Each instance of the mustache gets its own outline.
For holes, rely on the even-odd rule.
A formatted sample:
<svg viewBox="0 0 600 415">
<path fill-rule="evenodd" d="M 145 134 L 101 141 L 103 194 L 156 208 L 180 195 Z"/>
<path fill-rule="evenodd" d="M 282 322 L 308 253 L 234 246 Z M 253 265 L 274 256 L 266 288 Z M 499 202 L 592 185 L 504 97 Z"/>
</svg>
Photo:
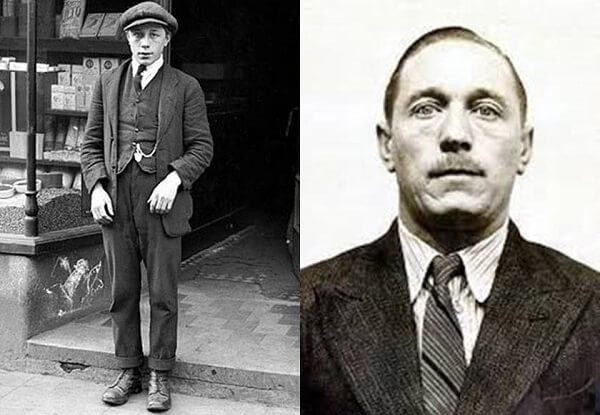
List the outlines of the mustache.
<svg viewBox="0 0 600 415">
<path fill-rule="evenodd" d="M 429 171 L 428 176 L 430 178 L 435 178 L 444 176 L 450 174 L 461 174 L 479 176 L 485 176 L 485 171 L 476 161 L 467 156 L 448 155 L 443 158 L 438 160 Z"/>
</svg>

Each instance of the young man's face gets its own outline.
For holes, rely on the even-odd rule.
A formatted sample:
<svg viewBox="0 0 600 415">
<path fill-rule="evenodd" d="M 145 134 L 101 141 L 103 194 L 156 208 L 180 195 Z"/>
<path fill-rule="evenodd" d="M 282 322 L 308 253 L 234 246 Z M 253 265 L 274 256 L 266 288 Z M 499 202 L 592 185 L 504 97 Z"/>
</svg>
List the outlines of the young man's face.
<svg viewBox="0 0 600 415">
<path fill-rule="evenodd" d="M 170 39 L 170 34 L 164 27 L 158 24 L 150 23 L 134 27 L 131 29 L 127 30 L 127 39 L 134 59 L 139 63 L 147 66 L 159 59 Z"/>
<path fill-rule="evenodd" d="M 498 226 L 507 219 L 510 196 L 516 174 L 523 173 L 531 152 L 531 130 L 523 125 L 515 79 L 506 61 L 496 52 L 482 45 L 462 40 L 444 40 L 428 46 L 407 60 L 401 75 L 392 118 L 388 124 L 381 126 L 379 139 L 381 155 L 387 168 L 396 173 L 400 194 L 400 214 L 403 221 L 423 226 L 448 230 L 476 230 L 483 227 Z"/>
</svg>

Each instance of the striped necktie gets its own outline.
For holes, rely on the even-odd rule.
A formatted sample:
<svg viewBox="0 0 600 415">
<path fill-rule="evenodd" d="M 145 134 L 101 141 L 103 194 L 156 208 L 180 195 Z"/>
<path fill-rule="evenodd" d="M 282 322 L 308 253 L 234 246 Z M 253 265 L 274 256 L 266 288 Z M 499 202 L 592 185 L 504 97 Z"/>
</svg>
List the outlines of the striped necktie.
<svg viewBox="0 0 600 415">
<path fill-rule="evenodd" d="M 422 334 L 421 372 L 423 388 L 423 400 L 425 413 L 429 415 L 449 415 L 454 413 L 466 371 L 466 364 L 462 333 L 451 300 L 447 284 L 454 277 L 458 275 L 464 275 L 464 267 L 459 254 L 451 254 L 447 256 L 436 256 L 430 264 L 429 271 L 433 277 L 434 287 L 427 283 L 426 288 L 431 292 L 427 301 Z"/>
<path fill-rule="evenodd" d="M 137 93 L 141 92 L 142 88 L 141 83 L 142 77 L 142 73 L 146 70 L 146 66 L 141 64 L 140 64 L 136 73 L 133 79 L 134 85 L 134 87 Z"/>
</svg>

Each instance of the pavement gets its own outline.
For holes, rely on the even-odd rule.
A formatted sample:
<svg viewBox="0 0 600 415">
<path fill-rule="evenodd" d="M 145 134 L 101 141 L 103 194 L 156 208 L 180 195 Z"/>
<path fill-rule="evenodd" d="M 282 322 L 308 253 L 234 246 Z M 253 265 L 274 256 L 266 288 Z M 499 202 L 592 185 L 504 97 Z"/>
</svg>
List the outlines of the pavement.
<svg viewBox="0 0 600 415">
<path fill-rule="evenodd" d="M 46 375 L 23 373 L 0 370 L 0 414 L 13 415 L 94 415 L 115 414 L 126 415 L 149 414 L 146 408 L 146 391 L 132 396 L 126 404 L 116 407 L 112 407 L 103 403 L 100 398 L 106 386 L 93 382 Z M 182 415 L 297 415 L 300 411 L 296 408 L 280 408 L 254 403 L 249 403 L 220 399 L 214 399 L 178 394 L 172 394 L 172 408 L 166 414 Z"/>
<path fill-rule="evenodd" d="M 223 241 L 187 259 L 182 265 L 182 277 L 179 284 L 179 301 L 180 305 L 177 362 L 172 374 L 173 408 L 168 413 L 178 414 L 277 415 L 299 414 L 299 281 L 295 275 L 285 241 L 286 218 L 267 215 L 252 221 L 253 225 Z M 100 398 L 106 384 L 112 382 L 117 372 L 113 356 L 112 332 L 109 315 L 104 311 L 94 313 L 56 329 L 39 334 L 28 341 L 28 355 L 24 360 L 0 370 L 0 414 L 136 414 L 147 413 L 145 393 L 133 396 L 125 406 L 110 407 L 102 403 Z M 142 295 L 141 309 L 144 350 L 147 354 L 149 310 L 147 293 Z"/>
</svg>

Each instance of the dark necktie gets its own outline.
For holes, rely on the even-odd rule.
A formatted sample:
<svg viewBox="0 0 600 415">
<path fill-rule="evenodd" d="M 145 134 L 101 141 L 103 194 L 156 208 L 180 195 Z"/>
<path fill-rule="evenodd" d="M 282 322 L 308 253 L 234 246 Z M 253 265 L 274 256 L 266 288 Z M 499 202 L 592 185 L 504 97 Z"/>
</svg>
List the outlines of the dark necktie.
<svg viewBox="0 0 600 415">
<path fill-rule="evenodd" d="M 454 413 L 466 371 L 466 364 L 462 333 L 451 300 L 447 284 L 454 277 L 458 275 L 464 275 L 464 268 L 459 254 L 451 254 L 447 256 L 437 256 L 432 260 L 429 271 L 434 281 L 434 286 L 426 285 L 431 293 L 427 301 L 422 334 L 421 372 L 423 388 L 423 400 L 425 413 L 429 415 L 449 415 Z"/>
<path fill-rule="evenodd" d="M 136 73 L 133 79 L 134 85 L 134 87 L 137 93 L 141 92 L 142 88 L 141 86 L 142 74 L 146 69 L 145 65 L 140 64 Z"/>
</svg>

